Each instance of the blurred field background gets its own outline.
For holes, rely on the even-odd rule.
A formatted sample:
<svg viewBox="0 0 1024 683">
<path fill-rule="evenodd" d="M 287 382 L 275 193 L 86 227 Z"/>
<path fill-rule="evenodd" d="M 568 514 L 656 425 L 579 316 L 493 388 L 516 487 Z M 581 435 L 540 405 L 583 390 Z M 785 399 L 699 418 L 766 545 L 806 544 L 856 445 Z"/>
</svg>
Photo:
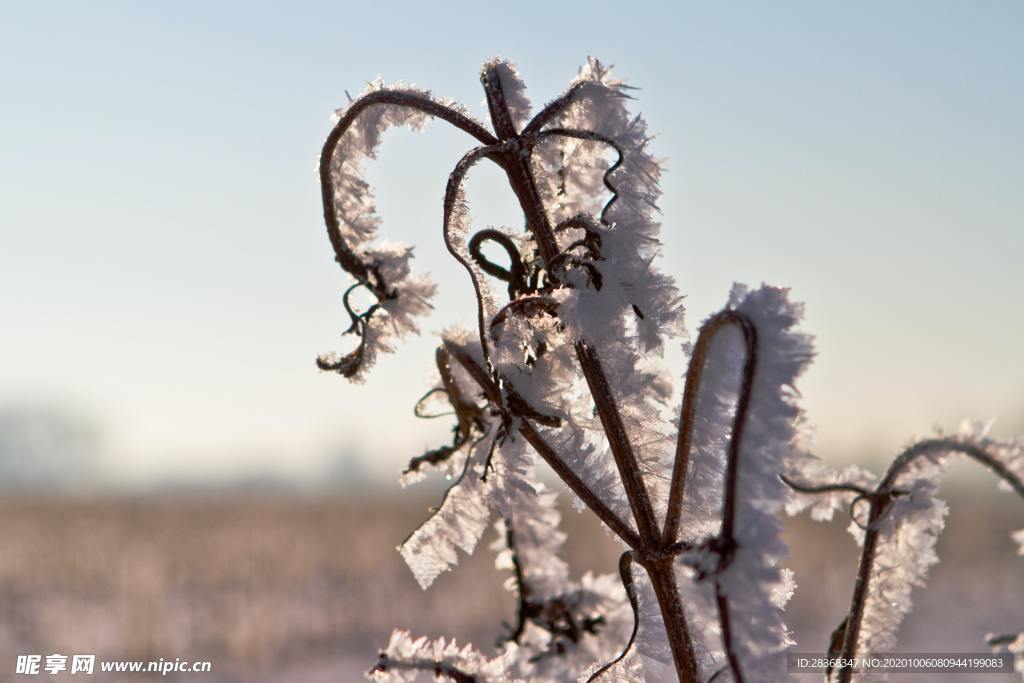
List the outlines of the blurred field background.
<svg viewBox="0 0 1024 683">
<path fill-rule="evenodd" d="M 501 587 L 506 574 L 494 571 L 489 532 L 471 557 L 427 592 L 421 591 L 394 549 L 437 499 L 416 491 L 408 495 L 311 496 L 285 492 L 233 490 L 99 498 L 5 495 L 0 502 L 0 666 L 11 672 L 16 653 L 96 653 L 99 658 L 212 660 L 213 674 L 170 675 L 165 680 L 200 680 L 212 683 L 306 683 L 358 681 L 395 626 L 431 636 L 450 635 L 488 649 L 513 611 L 512 596 Z M 1016 556 L 1007 534 L 1022 525 L 1024 515 L 1007 494 L 991 493 L 983 487 L 949 487 L 945 493 L 953 511 L 938 550 L 942 559 L 926 589 L 915 592 L 916 609 L 903 628 L 900 651 L 986 651 L 980 641 L 987 631 L 1019 630 L 1024 624 L 1024 559 Z M 820 653 L 848 602 L 857 550 L 841 519 L 824 525 L 802 517 L 789 521 L 786 532 L 799 585 L 788 617 L 802 651 Z M 575 570 L 614 571 L 617 549 L 587 514 L 567 510 L 564 519 L 570 537 L 565 552 Z M 1013 676 L 906 676 L 894 677 L 898 681 L 1010 681 Z M 144 680 L 154 675 L 134 674 L 108 680 Z"/>
</svg>

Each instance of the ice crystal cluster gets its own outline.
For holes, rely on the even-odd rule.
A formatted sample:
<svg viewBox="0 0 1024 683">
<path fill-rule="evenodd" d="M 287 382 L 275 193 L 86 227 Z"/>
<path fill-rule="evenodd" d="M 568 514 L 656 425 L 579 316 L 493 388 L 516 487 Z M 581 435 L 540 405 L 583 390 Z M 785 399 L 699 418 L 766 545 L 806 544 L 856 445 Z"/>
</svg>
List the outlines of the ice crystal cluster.
<svg viewBox="0 0 1024 683">
<path fill-rule="evenodd" d="M 423 589 L 475 548 L 490 527 L 497 532 L 491 547 L 517 603 L 515 616 L 499 631 L 495 656 L 442 639 L 430 641 L 397 629 L 368 676 L 376 681 L 448 680 L 465 681 L 779 681 L 785 679 L 785 653 L 793 644 L 782 617 L 795 585 L 780 535 L 782 514 L 810 509 L 817 520 L 849 509 L 853 534 L 863 547 L 858 585 L 831 654 L 891 650 L 912 594 L 936 559 L 933 547 L 947 509 L 934 495 L 943 462 L 950 454 L 968 455 L 1024 496 L 1022 445 L 996 441 L 974 426 L 913 444 L 881 479 L 855 467 L 837 473 L 806 452 L 796 382 L 813 357 L 812 340 L 798 329 L 803 310 L 782 287 L 734 285 L 721 312 L 706 319 L 692 341 L 684 329 L 682 298 L 673 279 L 659 270 L 659 162 L 650 151 L 651 136 L 642 117 L 630 111 L 631 89 L 603 64 L 591 58 L 562 95 L 534 111 L 514 64 L 494 59 L 480 72 L 491 120 L 490 128 L 457 105 L 410 86 L 375 83 L 340 112 L 319 159 L 324 215 L 336 260 L 353 279 L 342 299 L 357 346 L 345 355 L 320 357 L 319 366 L 360 382 L 381 353 L 390 352 L 429 309 L 436 288 L 411 268 L 412 247 L 379 241 L 379 218 L 363 171 L 389 126 L 420 128 L 433 118 L 455 126 L 476 141 L 448 178 L 440 237 L 464 269 L 477 297 L 476 326 L 445 330 L 435 355 L 437 381 L 417 406 L 418 414 L 450 411 L 454 418 L 452 442 L 412 458 L 401 480 L 411 485 L 435 471 L 453 480 L 440 505 L 400 546 L 400 552 Z M 618 572 L 574 577 L 559 554 L 564 540 L 555 491 L 540 481 L 543 467 L 553 471 L 573 494 L 576 507 L 590 509 L 623 546 Z M 525 227 L 475 229 L 462 183 L 477 163 L 497 163 L 524 211 Z M 661 365 L 665 345 L 682 343 L 689 354 L 680 407 L 673 407 L 673 373 Z M 487 259 L 483 245 L 505 251 L 508 266 Z M 373 303 L 359 310 L 350 296 L 362 288 Z M 850 671 L 829 672 L 837 680 L 849 680 Z"/>
</svg>

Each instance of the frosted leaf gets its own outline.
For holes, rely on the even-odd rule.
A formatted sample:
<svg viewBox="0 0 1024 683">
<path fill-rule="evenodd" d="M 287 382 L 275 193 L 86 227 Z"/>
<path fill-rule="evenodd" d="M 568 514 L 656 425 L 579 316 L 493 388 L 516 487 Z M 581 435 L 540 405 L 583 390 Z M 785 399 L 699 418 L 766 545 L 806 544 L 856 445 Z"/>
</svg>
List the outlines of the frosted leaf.
<svg viewBox="0 0 1024 683">
<path fill-rule="evenodd" d="M 490 511 L 486 504 L 484 485 L 481 481 L 481 465 L 477 462 L 489 449 L 491 436 L 479 443 L 467 462 L 464 476 L 449 489 L 440 507 L 404 541 L 399 550 L 423 590 L 428 588 L 436 577 L 456 564 L 458 560 L 456 548 L 470 555 L 487 527 L 490 517 Z"/>
<path fill-rule="evenodd" d="M 478 683 L 526 683 L 521 679 L 509 677 L 509 670 L 516 653 L 514 648 L 508 648 L 497 657 L 489 658 L 470 645 L 459 647 L 455 641 L 442 638 L 430 641 L 425 636 L 414 640 L 406 630 L 395 630 L 377 665 L 367 673 L 367 678 L 380 683 L 411 683 L 423 674 L 429 675 L 432 680 L 460 682 L 470 676 Z"/>
</svg>

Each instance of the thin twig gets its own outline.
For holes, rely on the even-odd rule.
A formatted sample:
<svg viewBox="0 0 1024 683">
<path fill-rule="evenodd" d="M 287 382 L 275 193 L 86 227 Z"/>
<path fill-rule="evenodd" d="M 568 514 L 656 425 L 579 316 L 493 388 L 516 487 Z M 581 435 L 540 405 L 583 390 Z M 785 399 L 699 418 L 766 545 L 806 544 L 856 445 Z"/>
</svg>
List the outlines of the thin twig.
<svg viewBox="0 0 1024 683">
<path fill-rule="evenodd" d="M 633 646 L 638 633 L 640 620 L 638 599 L 632 574 L 633 551 L 626 551 L 620 556 L 619 565 L 619 572 L 633 615 L 633 625 L 630 636 L 621 653 L 612 660 L 603 665 L 588 678 L 586 683 L 592 683 L 625 658 Z"/>
<path fill-rule="evenodd" d="M 446 676 L 456 683 L 484 683 L 474 675 L 467 673 L 450 664 L 435 660 L 423 659 L 407 661 L 390 659 L 385 653 L 381 653 L 378 663 L 367 673 L 370 674 L 392 670 L 423 671 L 432 673 L 437 677 Z"/>
<path fill-rule="evenodd" d="M 872 492 L 861 486 L 850 483 L 841 483 L 821 485 L 814 485 L 798 482 L 781 473 L 779 477 L 781 481 L 794 490 L 807 494 L 814 494 L 836 492 L 847 492 L 856 493 L 864 497 L 869 497 Z"/>
</svg>

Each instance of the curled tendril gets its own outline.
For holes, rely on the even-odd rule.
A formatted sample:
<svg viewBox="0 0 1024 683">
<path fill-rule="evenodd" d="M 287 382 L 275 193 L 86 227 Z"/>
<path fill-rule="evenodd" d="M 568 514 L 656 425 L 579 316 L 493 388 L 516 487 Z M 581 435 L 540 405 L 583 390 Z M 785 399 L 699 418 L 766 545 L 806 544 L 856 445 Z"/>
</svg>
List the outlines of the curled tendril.
<svg viewBox="0 0 1024 683">
<path fill-rule="evenodd" d="M 639 629 L 639 601 L 632 574 L 632 566 L 634 559 L 634 551 L 627 550 L 620 556 L 619 565 L 619 574 L 633 614 L 633 625 L 630 636 L 621 653 L 612 660 L 606 663 L 599 668 L 587 679 L 586 683 L 592 683 L 625 658 L 634 645 Z"/>
<path fill-rule="evenodd" d="M 584 214 L 577 214 L 560 222 L 554 229 L 556 233 L 572 229 L 583 229 L 584 237 L 572 243 L 566 247 L 565 251 L 568 252 L 578 247 L 585 247 L 588 251 L 590 257 L 596 260 L 603 260 L 601 255 L 602 237 L 602 231 L 600 226 L 591 216 Z"/>
<path fill-rule="evenodd" d="M 475 233 L 471 239 L 468 246 L 470 255 L 483 271 L 490 275 L 508 283 L 508 293 L 510 299 L 514 299 L 520 295 L 529 291 L 529 286 L 526 268 L 521 255 L 515 244 L 509 236 L 497 229 L 484 229 Z M 511 261 L 509 270 L 487 259 L 481 250 L 483 243 L 490 241 L 497 243 L 506 253 Z"/>
<path fill-rule="evenodd" d="M 375 296 L 378 302 L 397 298 L 401 293 L 383 277 L 378 263 L 355 249 L 346 240 L 341 230 L 332 176 L 332 164 L 341 139 L 363 113 L 374 107 L 383 105 L 410 109 L 447 122 L 472 136 L 485 146 L 497 143 L 496 138 L 478 123 L 456 109 L 434 100 L 426 94 L 398 90 L 382 89 L 367 94 L 352 102 L 329 133 L 322 148 L 319 165 L 319 172 L 323 213 L 329 239 L 339 265 L 356 280 L 357 284 L 363 286 Z M 320 370 L 337 372 L 348 378 L 355 377 L 364 365 L 369 324 L 376 308 L 372 307 L 358 321 L 354 319 L 346 332 L 356 334 L 362 339 L 355 349 L 334 361 L 321 355 L 316 362 Z M 353 312 L 346 302 L 346 308 L 351 318 Z"/>
<path fill-rule="evenodd" d="M 434 387 L 423 394 L 417 401 L 414 407 L 414 416 L 421 419 L 434 419 L 447 416 L 456 415 L 456 411 L 448 411 L 440 413 L 427 414 L 423 412 L 423 405 L 428 399 L 437 394 L 447 394 L 446 390 L 441 387 Z"/>
<path fill-rule="evenodd" d="M 475 403 L 464 397 L 451 370 L 449 354 L 443 346 L 436 351 L 435 358 L 442 385 L 431 389 L 421 397 L 414 407 L 414 414 L 419 418 L 430 419 L 454 414 L 457 419 L 452 429 L 453 438 L 451 443 L 430 450 L 410 460 L 403 474 L 418 472 L 423 465 L 438 465 L 448 460 L 456 453 L 464 449 L 476 433 L 484 432 L 483 410 Z M 423 414 L 421 408 L 424 401 L 435 394 L 444 394 L 452 408 L 451 412 L 440 414 Z"/>
</svg>

